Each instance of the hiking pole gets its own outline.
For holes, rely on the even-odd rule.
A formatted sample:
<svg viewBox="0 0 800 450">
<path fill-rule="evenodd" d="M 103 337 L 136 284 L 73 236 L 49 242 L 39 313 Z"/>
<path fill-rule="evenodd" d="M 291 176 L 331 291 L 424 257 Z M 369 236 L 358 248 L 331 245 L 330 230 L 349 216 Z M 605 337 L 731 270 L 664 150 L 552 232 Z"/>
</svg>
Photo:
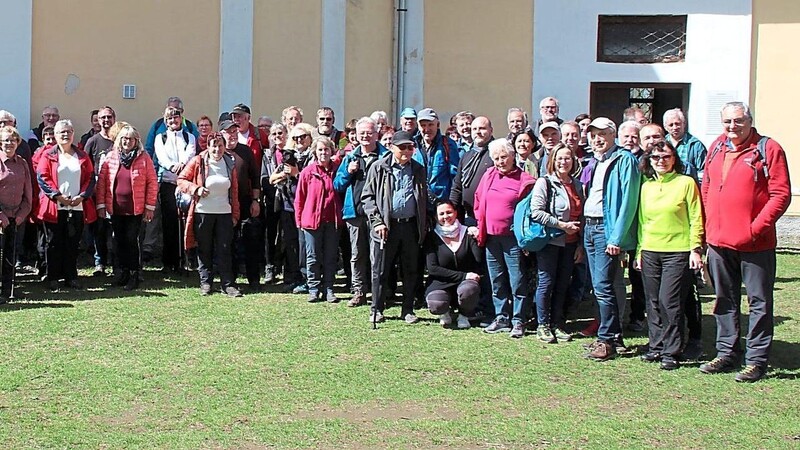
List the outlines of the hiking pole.
<svg viewBox="0 0 800 450">
<path fill-rule="evenodd" d="M 0 227 L 0 286 L 1 284 L 4 291 L 5 286 L 3 280 L 5 260 L 5 244 L 6 238 L 5 231 L 4 227 Z"/>
<path fill-rule="evenodd" d="M 379 274 L 378 281 L 379 285 L 377 291 L 379 293 L 378 297 L 383 297 L 384 292 L 383 285 L 385 273 L 385 258 L 384 254 L 385 244 L 385 239 L 381 238 L 379 246 L 379 252 L 377 256 L 379 264 Z M 378 311 L 377 306 L 379 299 L 374 298 L 372 299 L 373 315 L 372 319 L 373 330 L 377 330 L 377 315 Z M 375 292 L 374 288 L 372 292 Z"/>
<path fill-rule="evenodd" d="M 14 234 L 13 232 L 14 238 L 12 241 L 12 259 L 10 264 L 11 268 L 11 286 L 9 299 L 12 300 L 16 297 L 14 295 L 16 272 L 16 239 L 16 231 L 17 231 L 15 219 L 10 219 L 15 221 L 9 223 L 9 227 L 13 226 Z"/>
</svg>

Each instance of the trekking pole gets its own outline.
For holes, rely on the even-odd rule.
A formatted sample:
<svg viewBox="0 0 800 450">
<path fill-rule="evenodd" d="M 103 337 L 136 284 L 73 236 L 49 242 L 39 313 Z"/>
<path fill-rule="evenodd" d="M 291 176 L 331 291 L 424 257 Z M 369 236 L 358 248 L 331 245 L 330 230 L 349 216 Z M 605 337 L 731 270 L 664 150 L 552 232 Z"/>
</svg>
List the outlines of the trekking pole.
<svg viewBox="0 0 800 450">
<path fill-rule="evenodd" d="M 0 284 L 3 284 L 1 288 L 5 288 L 3 281 L 3 276 L 5 261 L 4 256 L 5 258 L 5 243 L 6 237 L 4 228 L 0 226 Z"/>
<path fill-rule="evenodd" d="M 378 255 L 379 263 L 379 275 L 378 280 L 379 286 L 376 292 L 379 292 L 379 296 L 382 297 L 384 292 L 383 287 L 383 282 L 385 274 L 385 260 L 384 253 L 385 243 L 385 239 L 381 239 L 379 247 L 380 251 Z M 378 311 L 377 307 L 378 299 L 372 298 L 373 314 L 372 320 L 373 330 L 377 330 L 377 315 Z M 375 292 L 374 288 L 372 292 Z"/>
<path fill-rule="evenodd" d="M 15 288 L 16 268 L 16 230 L 17 232 L 16 226 L 16 222 L 10 222 L 8 226 L 14 226 L 15 233 L 13 233 L 15 237 L 13 241 L 12 252 L 12 259 L 10 264 L 11 266 L 11 286 L 9 299 L 15 299 L 14 292 Z"/>
</svg>

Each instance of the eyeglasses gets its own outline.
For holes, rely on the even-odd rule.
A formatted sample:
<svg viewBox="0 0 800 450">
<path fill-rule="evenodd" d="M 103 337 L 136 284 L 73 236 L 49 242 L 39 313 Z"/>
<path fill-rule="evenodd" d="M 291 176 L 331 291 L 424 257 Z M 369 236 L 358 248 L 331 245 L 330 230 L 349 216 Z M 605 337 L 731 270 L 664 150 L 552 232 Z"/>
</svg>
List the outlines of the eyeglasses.
<svg viewBox="0 0 800 450">
<path fill-rule="evenodd" d="M 109 115 L 105 116 L 99 116 L 98 119 L 101 120 L 110 120 L 114 118 L 113 116 Z"/>
<path fill-rule="evenodd" d="M 657 162 L 662 161 L 666 162 L 672 159 L 674 155 L 650 155 L 649 157 L 651 161 Z"/>
<path fill-rule="evenodd" d="M 308 134 L 305 134 L 301 135 L 292 137 L 292 140 L 296 142 L 299 142 L 309 136 Z"/>
<path fill-rule="evenodd" d="M 58 132 L 55 132 L 56 135 L 71 135 L 73 134 L 73 130 L 62 130 Z"/>
<path fill-rule="evenodd" d="M 212 125 L 209 123 L 200 123 L 199 122 L 198 127 L 203 127 L 203 128 L 207 127 L 211 127 Z"/>
<path fill-rule="evenodd" d="M 8 139 L 6 139 L 0 140 L 0 143 L 5 144 L 15 144 L 17 143 L 16 139 L 10 138 Z"/>
<path fill-rule="evenodd" d="M 558 108 L 555 106 L 541 106 L 540 109 L 550 110 L 554 110 Z"/>
<path fill-rule="evenodd" d="M 334 119 L 331 117 L 320 117 L 316 120 L 320 121 L 329 122 L 333 122 Z"/>
<path fill-rule="evenodd" d="M 271 128 L 271 125 L 258 125 L 257 127 L 260 129 L 267 129 Z"/>
<path fill-rule="evenodd" d="M 271 132 L 270 135 L 273 136 L 280 136 L 284 135 L 284 132 L 282 131 L 279 131 L 275 132 Z"/>
<path fill-rule="evenodd" d="M 410 151 L 415 149 L 415 148 L 414 144 L 408 143 L 404 143 L 406 144 L 395 144 L 396 147 L 403 151 Z"/>
<path fill-rule="evenodd" d="M 60 116 L 59 114 L 49 113 L 47 114 L 42 114 L 42 117 L 55 118 L 61 117 Z"/>
<path fill-rule="evenodd" d="M 739 118 L 735 119 L 725 119 L 721 122 L 726 126 L 728 126 L 732 123 L 738 126 L 742 126 L 747 122 L 747 118 Z"/>
</svg>

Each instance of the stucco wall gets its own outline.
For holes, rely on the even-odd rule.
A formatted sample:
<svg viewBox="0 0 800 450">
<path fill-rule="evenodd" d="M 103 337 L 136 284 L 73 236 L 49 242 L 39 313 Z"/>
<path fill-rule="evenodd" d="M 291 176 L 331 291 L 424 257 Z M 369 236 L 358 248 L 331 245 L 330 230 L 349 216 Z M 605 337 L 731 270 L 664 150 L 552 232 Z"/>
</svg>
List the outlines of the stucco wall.
<svg viewBox="0 0 800 450">
<path fill-rule="evenodd" d="M 793 0 L 754 0 L 753 17 L 753 88 L 751 101 L 755 117 L 755 123 L 760 133 L 773 137 L 780 142 L 786 151 L 793 185 L 793 202 L 789 210 L 794 215 L 800 214 L 800 136 L 790 111 L 792 105 L 800 104 L 800 92 L 797 88 L 796 83 L 800 69 L 800 62 L 794 49 L 794 43 L 800 41 L 800 2 Z"/>
<path fill-rule="evenodd" d="M 155 118 L 162 114 L 166 98 L 175 95 L 183 98 L 188 118 L 195 119 L 202 113 L 218 111 L 217 88 L 219 81 L 219 0 L 139 0 L 135 2 L 79 0 L 38 0 L 33 2 L 31 97 L 31 124 L 35 127 L 41 120 L 41 108 L 48 104 L 58 105 L 62 118 L 71 118 L 78 132 L 83 133 L 90 126 L 89 111 L 107 104 L 115 108 L 118 118 L 130 122 L 145 132 Z M 122 100 L 122 84 L 136 84 L 137 99 Z"/>
<path fill-rule="evenodd" d="M 531 84 L 533 45 L 533 2 L 524 0 L 437 0 L 425 2 L 425 59 L 424 104 L 435 108 L 443 120 L 462 110 L 469 109 L 476 114 L 489 116 L 496 130 L 506 131 L 505 119 L 508 107 L 515 106 L 531 111 Z"/>
</svg>

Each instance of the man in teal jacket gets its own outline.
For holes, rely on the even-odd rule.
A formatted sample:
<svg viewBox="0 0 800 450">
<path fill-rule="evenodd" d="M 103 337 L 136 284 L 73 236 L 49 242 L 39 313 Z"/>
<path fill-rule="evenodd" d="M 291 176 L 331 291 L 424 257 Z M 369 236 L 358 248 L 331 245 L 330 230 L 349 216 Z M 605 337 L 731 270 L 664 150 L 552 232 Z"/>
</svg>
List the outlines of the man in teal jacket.
<svg viewBox="0 0 800 450">
<path fill-rule="evenodd" d="M 452 184 L 456 174 L 460 159 L 460 153 L 458 145 L 455 141 L 441 133 L 439 125 L 439 119 L 437 113 L 432 108 L 425 108 L 418 113 L 417 117 L 419 132 L 415 137 L 417 150 L 413 153 L 413 159 L 419 163 L 426 169 L 428 189 L 428 209 L 433 212 L 433 206 L 437 201 L 449 199 Z"/>
<path fill-rule="evenodd" d="M 609 118 L 599 117 L 592 121 L 588 130 L 594 156 L 589 168 L 584 211 L 586 222 L 584 233 L 585 247 L 600 314 L 600 324 L 597 341 L 590 346 L 587 358 L 603 361 L 616 357 L 618 346 L 624 346 L 622 339 L 621 314 L 614 286 L 622 281 L 620 257 L 624 252 L 636 249 L 636 218 L 641 180 L 636 157 L 630 152 L 620 150 L 614 142 L 617 127 Z"/>
</svg>

